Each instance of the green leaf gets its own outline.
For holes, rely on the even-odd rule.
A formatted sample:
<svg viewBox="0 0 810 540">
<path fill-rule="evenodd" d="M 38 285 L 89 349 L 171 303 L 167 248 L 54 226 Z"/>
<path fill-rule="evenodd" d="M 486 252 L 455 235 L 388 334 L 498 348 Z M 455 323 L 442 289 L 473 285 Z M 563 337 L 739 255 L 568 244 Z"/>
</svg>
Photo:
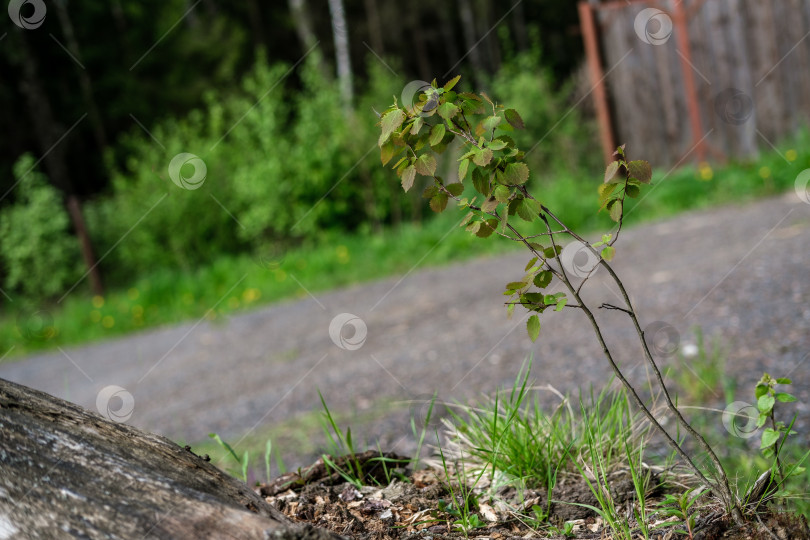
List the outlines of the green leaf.
<svg viewBox="0 0 810 540">
<path fill-rule="evenodd" d="M 441 142 L 446 132 L 445 126 L 443 123 L 439 123 L 434 125 L 430 132 L 429 141 L 430 146 L 435 146 Z"/>
<path fill-rule="evenodd" d="M 525 220 L 530 222 L 537 218 L 540 212 L 540 205 L 536 201 L 529 199 L 523 199 L 519 201 L 516 209 L 518 216 Z"/>
<path fill-rule="evenodd" d="M 426 199 L 430 199 L 438 193 L 438 187 L 435 185 L 430 185 L 425 188 L 423 192 L 422 197 Z"/>
<path fill-rule="evenodd" d="M 499 138 L 492 141 L 487 145 L 491 150 L 496 151 L 501 150 L 507 146 L 507 142 Z"/>
<path fill-rule="evenodd" d="M 444 102 L 439 106 L 437 111 L 440 117 L 444 118 L 448 123 L 459 111 L 459 107 L 452 103 L 448 102 Z"/>
<path fill-rule="evenodd" d="M 769 388 L 768 385 L 762 384 L 758 384 L 755 388 L 755 397 L 758 399 L 767 393 Z"/>
<path fill-rule="evenodd" d="M 396 148 L 393 142 L 390 139 L 381 146 L 381 160 L 383 167 L 392 159 L 396 152 Z"/>
<path fill-rule="evenodd" d="M 402 186 L 405 192 L 409 191 L 413 185 L 416 173 L 416 169 L 413 165 L 409 165 L 403 172 L 401 178 Z"/>
<path fill-rule="evenodd" d="M 539 336 L 540 331 L 541 327 L 538 315 L 532 315 L 527 322 L 527 326 L 528 334 L 532 342 L 535 342 Z"/>
<path fill-rule="evenodd" d="M 635 185 L 630 184 L 626 186 L 625 192 L 628 197 L 632 198 L 636 198 L 638 197 L 640 193 L 640 189 L 639 187 Z"/>
<path fill-rule="evenodd" d="M 474 168 L 472 173 L 473 185 L 476 190 L 483 195 L 488 196 L 490 188 L 489 175 L 483 170 L 479 168 Z"/>
<path fill-rule="evenodd" d="M 490 116 L 483 120 L 482 123 L 483 129 L 486 131 L 494 130 L 501 123 L 502 119 L 500 116 L 494 115 L 495 116 Z"/>
<path fill-rule="evenodd" d="M 608 204 L 608 209 L 611 219 L 618 223 L 622 216 L 622 210 L 623 206 L 622 202 L 618 200 L 615 200 Z"/>
<path fill-rule="evenodd" d="M 797 401 L 797 398 L 789 393 L 777 392 L 775 395 L 775 397 L 778 401 L 783 402 L 793 402 Z"/>
<path fill-rule="evenodd" d="M 641 160 L 634 161 L 630 161 L 627 165 L 628 172 L 630 178 L 634 178 L 640 182 L 647 184 L 651 181 L 652 170 L 649 162 Z"/>
<path fill-rule="evenodd" d="M 445 83 L 444 87 L 443 88 L 445 92 L 447 92 L 451 90 L 457 83 L 460 79 L 461 77 L 462 76 L 458 75 L 457 76 Z"/>
<path fill-rule="evenodd" d="M 414 120 L 411 127 L 410 132 L 411 135 L 418 135 L 419 132 L 424 124 L 424 120 L 422 117 L 418 117 L 414 119 Z"/>
<path fill-rule="evenodd" d="M 481 204 L 481 208 L 482 212 L 486 213 L 490 213 L 494 211 L 497 207 L 499 203 L 495 198 L 489 197 Z"/>
<path fill-rule="evenodd" d="M 504 111 L 504 115 L 508 123 L 516 129 L 525 129 L 524 123 L 521 117 L 516 110 L 512 109 L 507 109 Z"/>
<path fill-rule="evenodd" d="M 399 109 L 395 109 L 383 115 L 381 121 L 381 129 L 382 131 L 377 145 L 381 146 L 388 140 L 390 136 L 403 122 L 405 118 L 405 113 Z"/>
<path fill-rule="evenodd" d="M 477 149 L 476 153 L 473 158 L 474 163 L 479 166 L 485 166 L 489 164 L 493 157 L 493 153 L 491 149 L 487 148 Z"/>
<path fill-rule="evenodd" d="M 497 226 L 497 219 L 490 219 L 483 222 L 482 227 L 477 231 L 476 235 L 481 238 L 486 238 L 490 236 L 495 230 Z"/>
<path fill-rule="evenodd" d="M 768 419 L 769 418 L 768 414 L 764 413 L 760 413 L 757 419 L 756 426 L 758 428 L 762 427 Z"/>
<path fill-rule="evenodd" d="M 615 188 L 615 184 L 604 184 L 599 185 L 598 191 L 600 208 L 604 207 L 607 202 L 612 194 Z"/>
<path fill-rule="evenodd" d="M 566 298 L 562 298 L 557 301 L 557 304 L 554 310 L 556 312 L 562 311 L 568 300 Z"/>
<path fill-rule="evenodd" d="M 525 163 L 509 163 L 501 175 L 502 182 L 509 185 L 522 185 L 529 179 L 529 170 Z"/>
<path fill-rule="evenodd" d="M 456 197 L 460 196 L 464 189 L 463 185 L 459 183 L 449 184 L 445 185 L 445 189 L 447 189 L 450 193 L 452 195 Z"/>
<path fill-rule="evenodd" d="M 510 189 L 505 186 L 501 185 L 497 185 L 494 190 L 493 194 L 495 198 L 498 202 L 503 203 L 507 202 L 511 193 Z"/>
<path fill-rule="evenodd" d="M 552 280 L 553 276 L 552 272 L 548 271 L 543 271 L 535 276 L 534 281 L 534 285 L 541 289 L 548 286 Z"/>
<path fill-rule="evenodd" d="M 433 211 L 439 213 L 445 210 L 448 200 L 448 195 L 442 192 L 431 198 L 430 202 L 430 206 Z"/>
<path fill-rule="evenodd" d="M 416 171 L 420 174 L 426 176 L 433 176 L 436 170 L 437 164 L 436 160 L 434 156 L 430 154 L 421 154 L 414 164 Z"/>
<path fill-rule="evenodd" d="M 792 384 L 792 383 L 791 379 L 787 378 L 777 378 L 776 380 L 777 384 Z"/>
<path fill-rule="evenodd" d="M 607 246 L 602 250 L 601 255 L 602 258 L 607 261 L 611 261 L 613 258 L 615 254 L 615 248 L 611 247 L 612 246 Z"/>
<path fill-rule="evenodd" d="M 459 164 L 458 173 L 458 177 L 459 181 L 463 181 L 466 177 L 470 162 L 470 159 L 463 159 Z"/>
<path fill-rule="evenodd" d="M 767 394 L 760 397 L 757 402 L 757 407 L 759 411 L 765 413 L 769 413 L 772 409 L 775 403 L 775 398 L 768 394 Z"/>
<path fill-rule="evenodd" d="M 609 183 L 614 180 L 617 176 L 619 172 L 620 167 L 620 163 L 617 161 L 612 161 L 606 168 L 604 178 L 604 183 Z"/>
<path fill-rule="evenodd" d="M 514 291 L 519 290 L 527 286 L 527 282 L 523 281 L 516 281 L 512 282 L 509 282 L 506 286 L 506 290 L 509 291 Z"/>
<path fill-rule="evenodd" d="M 780 436 L 780 433 L 770 428 L 766 428 L 763 432 L 761 438 L 761 449 L 767 448 L 775 444 L 778 440 Z"/>
</svg>

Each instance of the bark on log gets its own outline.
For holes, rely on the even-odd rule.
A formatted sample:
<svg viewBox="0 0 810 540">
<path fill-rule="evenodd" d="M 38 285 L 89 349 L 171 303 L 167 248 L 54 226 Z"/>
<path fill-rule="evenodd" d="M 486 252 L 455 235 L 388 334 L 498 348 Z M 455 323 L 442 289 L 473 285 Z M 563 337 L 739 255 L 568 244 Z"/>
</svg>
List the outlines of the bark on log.
<svg viewBox="0 0 810 540">
<path fill-rule="evenodd" d="M 164 438 L 127 425 L 112 422 L 72 404 L 35 390 L 0 379 L 0 539 L 33 538 L 155 538 L 334 539 L 342 538 L 324 530 L 295 524 L 242 482 L 224 473 L 202 458 Z"/>
</svg>

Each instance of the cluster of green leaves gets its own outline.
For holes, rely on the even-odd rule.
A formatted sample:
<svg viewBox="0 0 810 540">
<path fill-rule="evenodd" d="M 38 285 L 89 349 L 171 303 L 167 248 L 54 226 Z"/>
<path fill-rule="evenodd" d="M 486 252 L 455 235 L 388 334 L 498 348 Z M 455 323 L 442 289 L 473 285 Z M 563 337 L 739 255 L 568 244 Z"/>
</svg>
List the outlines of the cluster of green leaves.
<svg viewBox="0 0 810 540">
<path fill-rule="evenodd" d="M 558 259 L 563 248 L 555 242 L 544 206 L 526 188 L 531 173 L 525 161 L 526 154 L 518 148 L 510 133 L 525 128 L 524 121 L 516 110 L 497 104 L 486 93 L 455 92 L 458 76 L 439 87 L 435 79 L 414 104 L 402 106 L 395 101 L 381 116 L 379 140 L 382 164 L 386 165 L 400 155 L 392 165 L 406 192 L 413 188 L 418 174 L 432 179 L 422 192 L 435 212 L 444 212 L 450 199 L 455 199 L 460 207 L 469 211 L 460 224 L 475 236 L 486 238 L 495 233 L 523 243 L 536 255 L 525 267 L 526 274 L 521 280 L 508 283 L 504 294 L 510 297 L 507 306 L 510 317 L 517 304 L 539 314 L 551 307 L 560 312 L 569 302 L 565 292 L 545 293 L 555 274 L 548 260 Z M 606 169 L 603 183 L 598 190 L 601 207 L 606 209 L 614 221 L 621 223 L 625 197 L 636 198 L 643 184 L 650 184 L 652 172 L 648 161 L 627 161 L 623 145 L 616 150 L 615 159 Z M 447 182 L 437 174 L 437 155 L 445 152 L 455 140 L 461 141 L 464 150 L 458 159 L 457 182 Z M 538 235 L 524 236 L 509 221 L 512 215 L 531 223 L 541 220 L 545 223 L 550 244 L 545 245 L 535 240 Z M 610 235 L 604 235 L 601 241 L 591 245 L 595 249 L 601 247 L 601 257 L 610 261 L 616 252 Z M 533 313 L 526 321 L 530 339 L 537 340 L 540 330 L 539 316 Z M 465 181 L 469 178 L 476 194 L 471 198 L 462 198 Z"/>
<path fill-rule="evenodd" d="M 651 183 L 652 171 L 649 162 L 642 160 L 627 161 L 623 144 L 614 154 L 615 159 L 607 166 L 604 177 L 604 183 L 598 187 L 599 195 L 600 209 L 606 209 L 613 221 L 618 222 L 622 219 L 625 197 L 638 198 L 642 185 Z"/>
</svg>

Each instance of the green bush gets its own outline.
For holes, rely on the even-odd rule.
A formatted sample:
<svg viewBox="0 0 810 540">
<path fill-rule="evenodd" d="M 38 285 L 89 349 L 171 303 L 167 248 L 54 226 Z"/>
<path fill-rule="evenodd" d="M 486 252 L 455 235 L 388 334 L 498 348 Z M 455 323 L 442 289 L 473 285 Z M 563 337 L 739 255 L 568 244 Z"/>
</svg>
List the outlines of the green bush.
<svg viewBox="0 0 810 540">
<path fill-rule="evenodd" d="M 34 158 L 26 153 L 17 160 L 13 172 L 17 183 L 14 203 L 0 210 L 0 260 L 3 266 L 3 288 L 12 295 L 16 293 L 30 299 L 42 299 L 56 296 L 72 285 L 80 276 L 80 258 L 78 242 L 69 230 L 69 218 L 61 196 L 57 190 L 50 185 L 46 177 L 34 168 Z"/>
<path fill-rule="evenodd" d="M 204 106 L 180 118 L 168 118 L 144 132 L 138 127 L 116 143 L 115 155 L 128 157 L 121 164 L 106 156 L 111 176 L 109 191 L 85 204 L 85 214 L 97 254 L 109 253 L 100 266 L 107 286 L 127 286 L 159 269 L 178 269 L 187 273 L 222 257 L 254 252 L 278 254 L 293 246 L 315 247 L 325 241 L 326 233 L 368 233 L 405 220 L 422 220 L 421 189 L 403 195 L 378 166 L 377 136 L 372 115 L 394 96 L 400 96 L 407 81 L 395 76 L 375 58 L 369 58 L 368 76 L 358 94 L 354 110 L 345 111 L 333 81 L 324 80 L 314 56 L 295 69 L 283 64 L 269 65 L 261 54 L 237 93 L 213 90 L 204 96 Z M 567 105 L 553 87 L 551 76 L 542 70 L 536 53 L 513 58 L 491 81 L 492 93 L 499 99 L 511 99 L 525 107 L 533 118 L 526 137 L 544 140 L 543 147 L 566 148 L 589 134 L 574 111 L 557 124 Z M 197 190 L 182 189 L 169 178 L 168 164 L 180 153 L 192 153 L 204 161 L 208 173 Z M 559 154 L 545 154 L 538 148 L 528 159 L 542 171 L 563 165 Z M 453 175 L 454 167 L 442 174 Z"/>
</svg>

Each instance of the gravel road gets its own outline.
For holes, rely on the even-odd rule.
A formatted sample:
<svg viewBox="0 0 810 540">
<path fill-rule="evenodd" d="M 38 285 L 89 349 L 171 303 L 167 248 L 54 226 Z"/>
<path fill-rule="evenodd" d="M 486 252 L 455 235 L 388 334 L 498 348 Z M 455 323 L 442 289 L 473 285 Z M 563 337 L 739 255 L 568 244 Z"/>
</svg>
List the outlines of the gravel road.
<svg viewBox="0 0 810 540">
<path fill-rule="evenodd" d="M 610 372 L 583 315 L 575 309 L 544 315 L 540 339 L 534 345 L 527 339 L 523 313 L 507 321 L 502 293 L 504 283 L 520 277 L 528 256 L 519 252 L 500 259 L 485 258 L 440 268 L 418 269 L 404 275 L 264 308 L 230 318 L 226 323 L 193 322 L 106 342 L 33 356 L 0 366 L 0 377 L 37 388 L 94 410 L 101 395 L 101 406 L 125 414 L 134 406 L 128 422 L 180 441 L 198 441 L 214 430 L 232 442 L 319 409 L 319 388 L 333 411 L 355 413 L 354 437 L 381 441 L 383 448 L 407 451 L 413 444 L 407 437 L 408 404 L 391 411 L 391 400 L 413 400 L 437 392 L 441 400 L 466 400 L 511 383 L 524 359 L 533 354 L 533 374 L 540 383 L 550 383 L 564 393 L 607 380 Z M 759 202 L 693 212 L 623 232 L 614 265 L 630 292 L 644 325 L 659 321 L 673 326 L 682 345 L 692 341 L 694 324 L 723 340 L 728 353 L 727 368 L 739 381 L 738 399 L 747 399 L 762 370 L 794 378 L 800 434 L 810 429 L 810 209 L 793 193 Z M 600 309 L 599 316 L 621 363 L 638 382 L 644 375 L 640 352 L 625 314 Z M 342 349 L 329 337 L 330 322 L 344 312 L 356 316 L 344 326 L 361 322 L 368 331 L 364 342 L 344 327 Z M 620 303 L 603 269 L 586 288 L 590 301 Z M 124 388 L 134 401 L 111 398 L 110 384 Z M 719 413 L 710 419 L 722 430 Z"/>
</svg>

